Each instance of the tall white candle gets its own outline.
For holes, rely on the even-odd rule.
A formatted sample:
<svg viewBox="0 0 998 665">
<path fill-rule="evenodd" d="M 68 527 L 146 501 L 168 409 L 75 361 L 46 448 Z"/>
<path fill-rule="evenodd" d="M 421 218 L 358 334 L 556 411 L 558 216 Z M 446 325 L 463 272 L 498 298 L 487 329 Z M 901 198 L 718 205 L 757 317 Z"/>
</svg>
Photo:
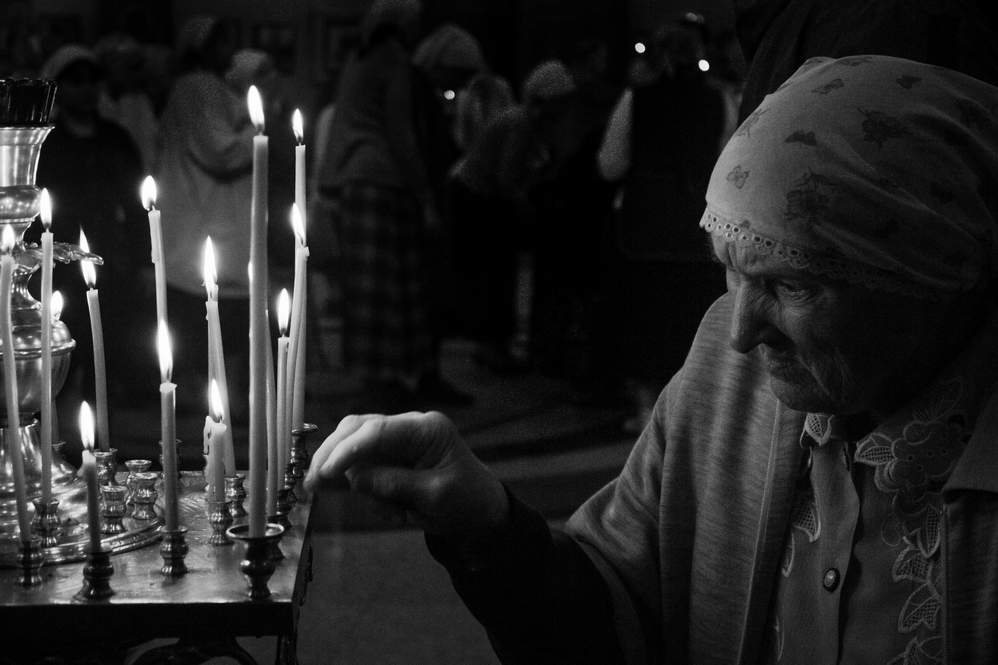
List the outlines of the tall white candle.
<svg viewBox="0 0 998 665">
<path fill-rule="evenodd" d="M 5 403 L 7 418 L 7 426 L 5 439 L 7 456 L 10 460 L 14 486 L 16 509 L 21 540 L 30 538 L 30 520 L 27 504 L 27 494 L 20 429 L 19 408 L 19 399 L 14 351 L 14 342 L 11 315 L 11 299 L 15 261 L 13 254 L 15 239 L 13 228 L 9 225 L 5 225 L 0 240 L 0 333 L 2 339 Z"/>
<path fill-rule="evenodd" d="M 48 190 L 43 188 L 40 197 L 40 218 L 44 229 L 41 235 L 42 261 L 41 268 L 41 394 L 40 398 L 41 420 L 40 442 L 41 464 L 41 497 L 43 504 L 47 505 L 52 499 L 52 452 L 53 430 L 52 369 L 52 327 L 53 321 L 52 306 L 53 235 L 50 229 L 52 220 L 52 206 Z"/>
<path fill-rule="evenodd" d="M 101 551 L 101 536 L 98 480 L 95 455 L 93 455 L 94 439 L 94 416 L 88 402 L 82 401 L 79 416 L 79 427 L 83 448 L 80 474 L 84 477 L 87 489 L 87 516 L 90 552 Z"/>
<path fill-rule="evenodd" d="M 277 515 L 277 500 L 279 488 L 278 449 L 277 408 L 277 393 L 275 381 L 273 349 L 268 338 L 266 346 L 266 391 L 268 470 L 267 479 L 268 515 Z"/>
<path fill-rule="evenodd" d="M 267 428 L 266 407 L 266 352 L 269 347 L 266 328 L 267 270 L 267 219 L 268 141 L 264 133 L 264 119 L 262 101 L 256 86 L 250 86 L 247 96 L 249 114 L 258 134 L 253 139 L 253 160 L 250 231 L 250 300 L 249 304 L 250 366 L 250 391 L 248 519 L 249 535 L 254 538 L 264 535 L 266 522 L 266 432 Z"/>
<path fill-rule="evenodd" d="M 57 290 L 52 293 L 51 302 L 52 323 L 60 319 L 64 304 L 64 299 L 61 292 Z M 52 441 L 55 442 L 61 441 L 59 429 L 59 421 L 57 403 L 54 399 L 50 401 L 51 413 Z"/>
<path fill-rule="evenodd" d="M 157 186 L 152 176 L 148 176 L 143 180 L 140 190 L 140 196 L 143 206 L 148 212 L 151 246 L 151 261 L 154 267 L 155 286 L 157 315 L 157 321 L 168 321 L 165 270 L 161 222 L 161 212 L 156 208 L 157 194 Z"/>
<path fill-rule="evenodd" d="M 295 304 L 298 311 L 298 321 L 294 322 L 294 306 L 291 333 L 291 345 L 289 353 L 289 382 L 291 393 L 289 404 L 290 415 L 289 440 L 291 429 L 302 429 L 304 422 L 304 398 L 306 379 L 305 361 L 306 353 L 306 342 L 307 276 L 305 267 L 309 254 L 305 232 L 308 207 L 306 192 L 306 149 L 304 141 L 303 119 L 300 112 L 297 108 L 292 116 L 293 132 L 296 138 L 295 157 L 295 201 L 300 213 L 300 228 L 295 228 L 296 243 L 295 260 L 295 274 L 293 288 Z M 294 218 L 291 225 L 295 225 Z"/>
<path fill-rule="evenodd" d="M 161 395 L 161 438 L 164 494 L 165 529 L 175 531 L 178 527 L 178 476 L 176 452 L 176 427 L 175 422 L 176 384 L 172 383 L 172 352 L 170 338 L 165 322 L 161 320 L 158 325 L 157 334 L 157 346 L 161 375 L 160 391 Z"/>
<path fill-rule="evenodd" d="M 277 315 L 279 331 L 279 336 L 277 344 L 277 420 L 276 427 L 277 431 L 276 444 L 276 487 L 279 492 L 283 484 L 283 477 L 288 461 L 289 428 L 287 403 L 290 396 L 286 390 L 289 358 L 288 351 L 288 328 L 290 312 L 290 299 L 286 289 L 282 289 L 279 295 L 277 303 Z"/>
<path fill-rule="evenodd" d="M 225 435 L 229 429 L 223 419 L 220 389 L 216 381 L 212 380 L 209 387 L 209 415 L 206 419 L 205 428 L 209 475 L 209 498 L 213 501 L 224 501 L 224 478 L 225 472 L 223 456 L 223 444 Z"/>
<path fill-rule="evenodd" d="M 91 260 L 80 260 L 81 270 L 88 289 L 87 298 L 92 334 L 97 426 L 97 442 L 100 449 L 107 452 L 110 448 L 106 370 L 103 332 L 98 288 L 96 290 L 96 268 Z M 89 252 L 90 248 L 85 235 L 81 229 L 79 246 L 84 252 Z"/>
<path fill-rule="evenodd" d="M 237 472 L 235 461 L 233 437 L 229 426 L 231 422 L 229 397 L 223 344 L 221 335 L 218 296 L 217 274 L 213 244 L 209 236 L 205 243 L 203 267 L 203 275 L 206 292 L 206 309 L 208 329 L 209 363 L 209 379 L 217 382 L 220 398 L 222 419 L 227 426 L 222 434 L 221 446 L 224 463 L 224 474 L 233 475 Z"/>
<path fill-rule="evenodd" d="M 295 264 L 293 288 L 294 292 L 290 327 L 288 391 L 291 397 L 288 404 L 290 429 L 301 429 L 304 421 L 304 393 L 306 377 L 305 362 L 305 321 L 307 306 L 307 263 L 309 252 L 307 245 L 304 218 L 298 204 L 293 204 L 290 218 L 295 240 Z"/>
</svg>

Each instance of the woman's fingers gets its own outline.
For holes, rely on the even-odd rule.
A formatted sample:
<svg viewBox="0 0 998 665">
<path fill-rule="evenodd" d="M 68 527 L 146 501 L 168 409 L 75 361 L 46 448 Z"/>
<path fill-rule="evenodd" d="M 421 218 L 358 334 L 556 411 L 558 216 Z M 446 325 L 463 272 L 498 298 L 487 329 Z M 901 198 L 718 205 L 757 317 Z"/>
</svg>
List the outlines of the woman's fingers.
<svg viewBox="0 0 998 665">
<path fill-rule="evenodd" d="M 365 415 L 348 415 L 341 420 L 334 431 L 327 437 L 313 455 L 310 464 L 305 480 L 305 486 L 308 491 L 314 491 L 321 479 L 318 471 L 329 456 L 340 442 L 354 432 L 368 420 L 378 417 L 377 413 Z"/>
</svg>

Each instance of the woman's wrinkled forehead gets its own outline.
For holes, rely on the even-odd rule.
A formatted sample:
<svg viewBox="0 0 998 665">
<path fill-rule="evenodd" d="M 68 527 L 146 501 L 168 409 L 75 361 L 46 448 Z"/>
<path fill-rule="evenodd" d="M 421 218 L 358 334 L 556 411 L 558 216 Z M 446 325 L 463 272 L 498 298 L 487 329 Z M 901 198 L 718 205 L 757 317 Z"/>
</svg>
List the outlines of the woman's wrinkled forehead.
<svg viewBox="0 0 998 665">
<path fill-rule="evenodd" d="M 707 209 L 700 225 L 726 242 L 747 244 L 794 267 L 875 288 L 921 295 L 960 292 L 973 288 L 998 265 L 996 206 L 991 183 L 998 182 L 998 89 L 956 72 L 903 59 L 871 55 L 837 59 L 810 59 L 742 123 L 718 159 L 707 192 Z"/>
</svg>

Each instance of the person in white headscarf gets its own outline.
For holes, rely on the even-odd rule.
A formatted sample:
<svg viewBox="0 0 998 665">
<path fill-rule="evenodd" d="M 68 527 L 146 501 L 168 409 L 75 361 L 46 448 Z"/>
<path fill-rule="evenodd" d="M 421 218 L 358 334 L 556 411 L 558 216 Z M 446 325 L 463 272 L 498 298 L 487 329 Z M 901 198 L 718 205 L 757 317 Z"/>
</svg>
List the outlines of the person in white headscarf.
<svg viewBox="0 0 998 665">
<path fill-rule="evenodd" d="M 711 172 L 701 224 L 729 288 L 707 311 L 683 367 L 669 382 L 619 476 L 595 494 L 557 531 L 513 496 L 463 443 L 454 425 L 439 413 L 345 418 L 314 455 L 305 484 L 314 489 L 345 475 L 354 488 L 390 502 L 427 530 L 427 541 L 506 663 L 752 663 L 998 663 L 998 353 L 998 196 L 998 88 L 954 70 L 881 54 L 809 59 L 749 115 L 725 147 Z M 666 293 L 646 306 L 667 306 Z"/>
<path fill-rule="evenodd" d="M 238 96 L 223 78 L 231 65 L 234 43 L 227 25 L 214 17 L 198 15 L 190 19 L 182 28 L 177 38 L 177 54 L 185 70 L 176 81 L 162 115 L 158 163 L 155 173 L 158 186 L 158 206 L 163 212 L 163 234 L 171 329 L 175 340 L 175 377 L 192 386 L 206 386 L 207 379 L 203 353 L 206 346 L 206 331 L 203 321 L 202 255 L 206 237 L 211 236 L 217 256 L 220 308 L 230 386 L 244 385 L 247 347 L 245 323 L 248 319 L 249 212 L 251 193 L 252 137 L 256 132 L 249 118 L 245 96 Z M 191 391 L 192 398 L 203 409 L 202 393 Z"/>
</svg>

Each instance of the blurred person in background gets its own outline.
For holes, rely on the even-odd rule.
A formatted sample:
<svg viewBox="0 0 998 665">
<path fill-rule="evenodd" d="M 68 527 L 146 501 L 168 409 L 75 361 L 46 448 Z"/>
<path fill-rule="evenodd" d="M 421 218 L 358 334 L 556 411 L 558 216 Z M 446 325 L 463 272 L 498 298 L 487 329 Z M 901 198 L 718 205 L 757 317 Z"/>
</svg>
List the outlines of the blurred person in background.
<svg viewBox="0 0 998 665">
<path fill-rule="evenodd" d="M 344 326 L 343 337 L 344 364 L 363 382 L 360 411 L 402 411 L 411 407 L 425 381 L 439 376 L 433 347 L 427 286 L 425 242 L 427 227 L 439 222 L 437 209 L 416 123 L 415 72 L 411 59 L 422 8 L 419 0 L 375 0 L 361 23 L 361 47 L 344 69 L 325 158 L 318 175 L 322 195 L 338 199 L 338 234 L 340 239 Z"/>
<path fill-rule="evenodd" d="M 482 186 L 468 169 L 468 155 L 477 149 L 486 128 L 514 106 L 515 101 L 511 86 L 504 78 L 488 73 L 481 73 L 473 77 L 457 97 L 454 133 L 455 141 L 463 153 L 452 168 L 447 181 L 446 217 L 452 221 L 454 237 L 454 266 L 456 277 L 456 332 L 473 340 L 479 345 L 474 355 L 480 363 L 495 370 L 505 371 L 513 368 L 510 345 L 514 327 L 514 302 L 516 279 L 515 211 L 507 199 L 494 189 Z"/>
<path fill-rule="evenodd" d="M 695 223 L 701 213 L 703 197 L 725 123 L 724 97 L 709 81 L 702 65 L 705 53 L 702 22 L 697 15 L 686 15 L 658 30 L 647 51 L 632 64 L 631 84 L 622 94 L 611 117 L 597 160 L 604 179 L 621 184 L 612 223 L 609 265 L 605 286 L 607 311 L 603 317 L 604 373 L 622 383 L 632 412 L 624 427 L 635 434 L 644 427 L 659 392 L 682 363 L 701 314 L 723 289 L 723 282 L 711 261 Z M 669 298 L 669 308 L 649 308 L 641 305 L 663 297 Z"/>
<path fill-rule="evenodd" d="M 159 189 L 158 207 L 163 211 L 163 240 L 168 287 L 170 328 L 174 341 L 174 379 L 191 386 L 184 406 L 203 411 L 207 388 L 207 368 L 204 360 L 207 347 L 207 333 L 204 321 L 203 255 L 206 236 L 210 236 L 215 248 L 218 277 L 219 296 L 228 383 L 233 394 L 245 394 L 248 389 L 248 340 L 245 330 L 248 313 L 248 276 L 246 267 L 249 259 L 252 141 L 255 130 L 249 119 L 245 96 L 239 97 L 223 79 L 231 64 L 235 44 L 228 25 L 213 16 L 199 15 L 190 19 L 179 32 L 176 46 L 182 72 L 176 81 L 161 118 L 160 149 L 156 176 Z M 232 416 L 237 423 L 245 414 L 245 402 L 232 400 Z"/>
<path fill-rule="evenodd" d="M 124 128 L 101 117 L 98 110 L 103 72 L 92 49 L 73 44 L 61 47 L 46 60 L 38 76 L 57 81 L 52 131 L 44 143 L 36 178 L 38 185 L 49 189 L 53 202 L 53 232 L 56 241 L 78 244 L 82 228 L 93 252 L 104 258 L 104 265 L 97 268 L 97 286 L 100 292 L 106 348 L 114 351 L 106 354 L 109 396 L 116 405 L 135 404 L 142 396 L 134 388 L 133 376 L 156 376 L 151 333 L 147 338 L 129 332 L 136 303 L 143 303 L 153 291 L 135 276 L 140 275 L 149 257 L 148 231 L 137 193 L 143 174 L 139 152 Z M 84 295 L 86 287 L 78 264 L 56 264 L 52 286 L 63 293 L 66 303 L 62 316 L 77 343 L 65 389 L 58 396 L 67 408 L 75 408 L 81 398 L 92 399 L 94 387 L 90 323 Z M 36 242 L 41 228 L 36 224 L 25 238 Z"/>
<path fill-rule="evenodd" d="M 444 380 L 440 374 L 441 346 L 445 337 L 457 332 L 460 315 L 458 305 L 459 292 L 455 262 L 459 259 L 455 242 L 455 229 L 457 222 L 447 204 L 446 190 L 449 173 L 461 154 L 455 138 L 456 107 L 470 79 L 487 68 L 480 44 L 469 32 L 452 23 L 445 23 L 437 28 L 419 43 L 412 57 L 416 72 L 415 83 L 415 107 L 417 131 L 425 161 L 435 206 L 440 212 L 438 223 L 428 227 L 423 240 L 427 262 L 427 293 L 429 300 L 433 355 L 438 359 L 433 363 L 437 374 L 425 376 L 421 388 L 424 397 L 455 406 L 471 404 L 472 398 Z"/>
<path fill-rule="evenodd" d="M 128 35 L 113 34 L 102 38 L 95 47 L 95 52 L 105 74 L 104 83 L 99 101 L 99 111 L 102 117 L 117 123 L 127 131 L 140 152 L 144 170 L 151 170 L 154 162 L 158 135 L 158 122 L 150 96 L 143 87 L 143 76 L 145 72 L 144 54 L 138 42 Z"/>
</svg>

